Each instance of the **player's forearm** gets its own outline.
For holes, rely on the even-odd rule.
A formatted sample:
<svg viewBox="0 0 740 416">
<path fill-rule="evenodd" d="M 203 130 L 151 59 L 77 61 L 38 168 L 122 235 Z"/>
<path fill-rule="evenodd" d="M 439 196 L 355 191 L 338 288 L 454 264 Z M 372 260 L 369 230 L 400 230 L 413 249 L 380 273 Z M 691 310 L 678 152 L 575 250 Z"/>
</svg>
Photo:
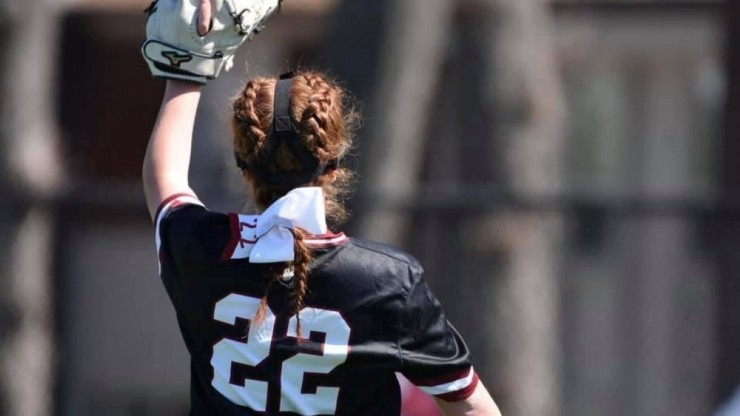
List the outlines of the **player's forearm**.
<svg viewBox="0 0 740 416">
<path fill-rule="evenodd" d="M 473 394 L 465 400 L 454 402 L 447 402 L 437 399 L 437 403 L 445 416 L 501 416 L 500 411 L 488 392 L 480 382 Z"/>
<path fill-rule="evenodd" d="M 174 81 L 168 81 L 159 114 L 148 145 L 143 167 L 143 182 L 149 211 L 153 218 L 157 208 L 162 200 L 173 194 L 189 191 L 188 175 L 191 153 L 193 128 L 200 96 L 201 87 L 197 84 Z"/>
</svg>

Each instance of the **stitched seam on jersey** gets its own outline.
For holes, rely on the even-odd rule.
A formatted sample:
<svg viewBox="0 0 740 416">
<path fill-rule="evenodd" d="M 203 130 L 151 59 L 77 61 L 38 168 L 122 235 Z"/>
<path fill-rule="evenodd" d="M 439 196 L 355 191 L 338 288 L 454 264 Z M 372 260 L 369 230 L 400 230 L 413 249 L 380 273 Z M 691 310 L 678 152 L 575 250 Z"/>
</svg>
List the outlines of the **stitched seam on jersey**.
<svg viewBox="0 0 740 416">
<path fill-rule="evenodd" d="M 401 337 L 404 332 L 404 324 L 403 320 L 405 316 L 405 313 L 401 314 L 399 328 L 399 332 L 397 340 L 397 344 L 398 352 L 401 363 L 401 367 L 403 368 L 405 359 L 404 357 L 403 350 L 401 347 Z M 404 307 L 403 311 L 406 312 L 408 309 L 408 305 L 412 294 L 414 289 L 417 285 L 421 279 L 419 279 L 411 285 L 409 289 L 406 293 L 406 298 L 404 303 Z M 411 266 L 411 264 L 407 264 L 409 276 L 414 276 Z M 416 334 L 414 334 L 414 341 L 416 337 Z"/>
<path fill-rule="evenodd" d="M 379 250 L 367 246 L 355 240 L 352 240 L 353 244 L 364 249 L 384 256 L 401 262 L 411 267 L 415 266 L 414 262 L 398 257 L 389 254 Z"/>
</svg>

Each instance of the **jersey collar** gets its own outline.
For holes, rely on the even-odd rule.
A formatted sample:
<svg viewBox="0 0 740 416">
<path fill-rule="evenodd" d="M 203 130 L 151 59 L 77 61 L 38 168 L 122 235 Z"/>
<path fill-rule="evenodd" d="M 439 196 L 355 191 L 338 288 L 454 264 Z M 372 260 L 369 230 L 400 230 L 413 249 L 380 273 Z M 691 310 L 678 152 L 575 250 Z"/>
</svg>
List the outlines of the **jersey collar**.
<svg viewBox="0 0 740 416">
<path fill-rule="evenodd" d="M 332 248 L 340 246 L 348 242 L 349 239 L 343 232 L 337 233 L 330 232 L 322 235 L 309 235 L 304 238 L 304 242 L 311 248 L 320 249 Z"/>
</svg>

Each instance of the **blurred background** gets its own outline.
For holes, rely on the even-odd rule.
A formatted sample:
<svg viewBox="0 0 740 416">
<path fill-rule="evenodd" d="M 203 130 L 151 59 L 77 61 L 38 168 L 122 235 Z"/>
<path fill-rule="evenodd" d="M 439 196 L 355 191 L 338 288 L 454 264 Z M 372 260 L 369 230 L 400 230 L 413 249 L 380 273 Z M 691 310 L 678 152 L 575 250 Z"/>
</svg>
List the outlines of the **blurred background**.
<svg viewBox="0 0 740 416">
<path fill-rule="evenodd" d="M 740 2 L 703 0 L 290 0 L 262 33 L 239 52 L 237 68 L 207 86 L 197 122 L 191 184 L 212 210 L 240 210 L 247 197 L 232 159 L 228 100 L 248 77 L 302 67 L 324 69 L 340 80 L 360 101 L 365 120 L 351 164 L 360 172 L 348 233 L 395 244 L 420 258 L 428 279 L 471 348 L 478 372 L 507 416 L 740 415 L 732 404 L 740 377 Z M 10 416 L 187 415 L 189 367 L 172 308 L 157 275 L 153 228 L 146 212 L 140 178 L 141 161 L 164 85 L 151 77 L 137 50 L 144 37 L 146 0 L 3 0 L 0 4 L 0 400 L 0 414 Z M 422 394 L 407 389 L 405 415 L 435 416 Z"/>
</svg>

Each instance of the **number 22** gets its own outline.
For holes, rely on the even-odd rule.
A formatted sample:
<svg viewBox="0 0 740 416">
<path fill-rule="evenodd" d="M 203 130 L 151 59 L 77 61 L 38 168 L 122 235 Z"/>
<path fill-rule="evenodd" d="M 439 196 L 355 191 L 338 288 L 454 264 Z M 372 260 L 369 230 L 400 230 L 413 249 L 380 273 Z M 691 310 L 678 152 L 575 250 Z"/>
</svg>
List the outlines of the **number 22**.
<svg viewBox="0 0 740 416">
<path fill-rule="evenodd" d="M 336 410 L 339 388 L 333 387 L 317 387 L 315 393 L 309 394 L 301 392 L 305 373 L 320 374 L 327 374 L 346 360 L 349 350 L 348 344 L 351 330 L 339 312 L 314 308 L 304 308 L 300 313 L 302 334 L 323 336 L 320 353 L 299 353 L 283 362 L 280 377 L 280 412 L 293 412 L 303 415 L 335 414 Z M 263 412 L 267 411 L 269 383 L 265 381 L 246 377 L 242 385 L 235 385 L 230 382 L 233 364 L 254 367 L 269 357 L 272 341 L 275 336 L 276 315 L 268 308 L 265 318 L 259 325 L 250 325 L 246 339 L 234 340 L 225 338 L 214 345 L 211 362 L 214 372 L 212 386 L 224 396 L 236 404 Z M 236 294 L 230 294 L 215 305 L 214 316 L 215 320 L 234 326 L 238 319 L 251 320 L 259 309 L 260 299 Z M 294 315 L 288 322 L 286 337 L 297 337 L 297 319 Z"/>
</svg>

